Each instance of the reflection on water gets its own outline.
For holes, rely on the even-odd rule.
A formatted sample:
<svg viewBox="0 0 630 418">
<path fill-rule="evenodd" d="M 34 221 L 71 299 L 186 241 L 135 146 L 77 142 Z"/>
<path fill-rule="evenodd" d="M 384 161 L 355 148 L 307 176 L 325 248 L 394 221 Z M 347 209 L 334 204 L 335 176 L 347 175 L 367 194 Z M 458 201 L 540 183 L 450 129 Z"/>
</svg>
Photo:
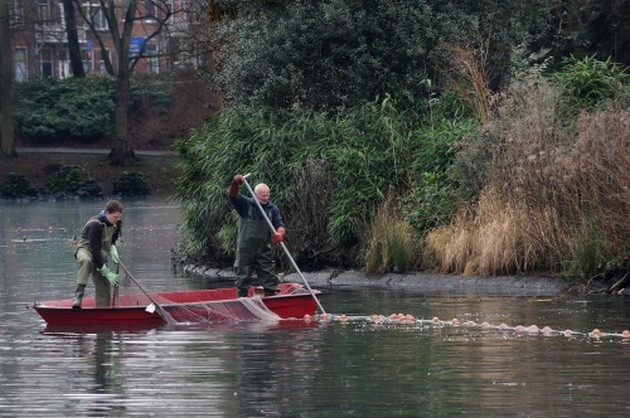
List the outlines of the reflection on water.
<svg viewBox="0 0 630 418">
<path fill-rule="evenodd" d="M 620 416 L 628 413 L 626 398 L 630 377 L 630 340 L 618 334 L 628 327 L 628 300 L 614 297 L 589 299 L 545 299 L 465 297 L 427 297 L 415 292 L 374 289 L 323 289 L 322 303 L 331 315 L 329 322 L 283 321 L 277 324 L 241 322 L 128 330 L 49 329 L 34 311 L 25 309 L 30 301 L 70 297 L 74 286 L 75 266 L 68 243 L 99 206 L 73 202 L 0 206 L 0 416 L 126 416 L 308 417 L 425 416 Z M 175 244 L 179 213 L 176 206 L 150 201 L 126 202 L 124 240 L 120 247 L 122 259 L 142 284 L 150 290 L 169 290 L 198 287 L 203 281 L 172 275 L 169 252 Z M 411 314 L 415 319 L 409 322 L 388 320 L 392 313 Z M 550 328 L 553 333 L 517 331 L 516 326 Z M 589 333 L 595 328 L 618 335 L 595 338 Z M 577 333 L 567 336 L 562 331 L 569 329 Z M 375 324 L 371 315 L 383 315 Z"/>
</svg>

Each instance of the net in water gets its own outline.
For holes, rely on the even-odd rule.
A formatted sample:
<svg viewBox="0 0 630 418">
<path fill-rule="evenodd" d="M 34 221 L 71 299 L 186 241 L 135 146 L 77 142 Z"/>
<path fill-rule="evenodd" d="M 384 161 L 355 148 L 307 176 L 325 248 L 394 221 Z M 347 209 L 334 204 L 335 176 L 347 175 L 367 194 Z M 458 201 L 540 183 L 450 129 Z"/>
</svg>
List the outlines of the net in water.
<svg viewBox="0 0 630 418">
<path fill-rule="evenodd" d="M 121 274 L 121 282 L 114 293 L 113 306 L 146 306 L 147 312 L 159 314 L 169 325 L 179 324 L 206 323 L 220 321 L 253 321 L 278 322 L 281 318 L 267 307 L 259 296 L 248 298 L 226 298 L 222 300 L 208 300 L 191 301 L 183 302 L 168 298 L 169 292 L 159 293 L 150 293 L 139 284 L 127 270 Z"/>
</svg>

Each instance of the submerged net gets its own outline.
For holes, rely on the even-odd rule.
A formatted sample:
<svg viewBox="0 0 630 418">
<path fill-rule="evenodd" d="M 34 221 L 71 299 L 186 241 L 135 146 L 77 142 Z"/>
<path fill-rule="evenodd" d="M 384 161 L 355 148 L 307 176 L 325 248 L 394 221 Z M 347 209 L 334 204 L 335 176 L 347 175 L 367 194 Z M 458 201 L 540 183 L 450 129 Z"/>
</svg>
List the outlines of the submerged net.
<svg viewBox="0 0 630 418">
<path fill-rule="evenodd" d="M 115 290 L 111 305 L 115 307 L 145 306 L 146 312 L 159 314 L 168 325 L 178 324 L 205 323 L 220 321 L 253 321 L 278 322 L 281 318 L 267 307 L 259 296 L 248 298 L 236 298 L 234 289 L 217 289 L 221 294 L 220 300 L 206 300 L 201 292 L 197 300 L 186 299 L 185 304 L 181 299 L 181 292 L 173 292 L 151 293 L 142 287 L 138 281 L 125 269 L 120 273 L 121 281 Z"/>
</svg>

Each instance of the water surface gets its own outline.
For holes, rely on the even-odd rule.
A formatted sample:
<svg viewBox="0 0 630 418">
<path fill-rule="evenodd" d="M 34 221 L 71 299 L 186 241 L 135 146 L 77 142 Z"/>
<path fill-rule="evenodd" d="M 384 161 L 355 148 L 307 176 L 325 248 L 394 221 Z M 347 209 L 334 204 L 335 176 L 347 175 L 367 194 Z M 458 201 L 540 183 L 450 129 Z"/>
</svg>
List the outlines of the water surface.
<svg viewBox="0 0 630 418">
<path fill-rule="evenodd" d="M 47 328 L 39 316 L 25 306 L 36 300 L 70 298 L 74 289 L 75 264 L 69 242 L 86 220 L 100 209 L 100 204 L 68 203 L 1 204 L 0 218 L 0 417 L 35 416 L 47 417 L 86 416 L 148 417 L 153 416 L 279 417 L 510 416 L 536 417 L 625 416 L 630 412 L 626 396 L 630 381 L 630 340 L 619 335 L 628 325 L 629 301 L 620 297 L 573 298 L 429 297 L 416 292 L 375 289 L 323 289 L 322 303 L 333 318 L 326 322 L 234 322 L 211 325 L 164 327 L 134 331 L 55 330 Z M 139 281 L 151 291 L 202 287 L 205 281 L 172 274 L 170 258 L 180 217 L 177 206 L 157 201 L 125 202 L 124 239 L 120 246 L 121 258 Z M 414 315 L 410 322 L 372 321 L 372 314 L 387 317 L 394 312 Z M 550 327 L 551 333 L 516 332 L 516 325 Z M 598 339 L 589 333 L 596 327 L 604 332 Z M 563 332 L 568 329 L 575 331 L 568 337 Z"/>
</svg>

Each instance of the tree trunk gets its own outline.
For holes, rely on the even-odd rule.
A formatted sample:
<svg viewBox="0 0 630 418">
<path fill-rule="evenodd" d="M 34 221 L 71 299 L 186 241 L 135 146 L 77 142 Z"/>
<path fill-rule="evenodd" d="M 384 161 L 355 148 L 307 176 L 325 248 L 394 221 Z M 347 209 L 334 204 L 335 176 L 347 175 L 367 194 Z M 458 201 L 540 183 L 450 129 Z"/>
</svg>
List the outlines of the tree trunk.
<svg viewBox="0 0 630 418">
<path fill-rule="evenodd" d="M 0 0 L 0 86 L 0 110 L 1 116 L 0 125 L 1 153 L 3 157 L 8 158 L 17 156 L 14 141 L 14 126 L 13 121 L 12 98 L 13 64 L 11 42 L 9 7 L 8 0 Z"/>
<path fill-rule="evenodd" d="M 129 49 L 134 19 L 138 5 L 136 1 L 131 1 L 125 13 L 125 19 L 122 33 L 117 33 L 118 29 L 114 27 L 110 27 L 110 29 L 114 42 L 118 44 L 116 50 L 118 57 L 118 67 L 116 75 L 115 129 L 115 143 L 108 157 L 111 165 L 120 166 L 125 166 L 138 160 L 137 159 L 129 141 L 128 130 L 128 112 L 130 97 L 130 84 L 131 70 L 129 54 Z M 113 8 L 111 12 L 113 15 Z"/>
<path fill-rule="evenodd" d="M 81 78 L 85 77 L 85 74 L 81 57 L 77 28 L 76 23 L 74 7 L 72 1 L 73 0 L 63 0 L 64 12 L 66 20 L 66 30 L 68 41 L 69 57 L 73 76 L 77 78 Z"/>
<path fill-rule="evenodd" d="M 115 122 L 115 143 L 108 157 L 111 165 L 118 166 L 125 166 L 137 160 L 135 153 L 132 148 L 128 136 L 128 111 L 130 92 L 130 72 L 127 68 L 127 62 L 121 63 L 116 82 Z"/>
</svg>

